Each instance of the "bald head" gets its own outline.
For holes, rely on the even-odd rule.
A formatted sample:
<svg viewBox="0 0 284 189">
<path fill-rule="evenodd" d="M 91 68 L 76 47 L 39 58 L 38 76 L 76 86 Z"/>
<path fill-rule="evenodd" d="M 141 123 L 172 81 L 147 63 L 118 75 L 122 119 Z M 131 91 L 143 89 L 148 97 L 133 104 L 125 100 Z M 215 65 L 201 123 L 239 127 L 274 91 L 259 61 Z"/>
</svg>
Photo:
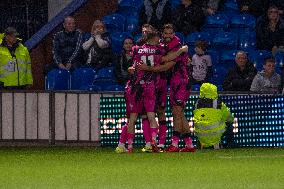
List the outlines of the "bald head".
<svg viewBox="0 0 284 189">
<path fill-rule="evenodd" d="M 63 26 L 66 32 L 72 32 L 74 31 L 76 26 L 74 17 L 70 16 L 68 16 L 64 18 L 64 21 Z"/>
</svg>

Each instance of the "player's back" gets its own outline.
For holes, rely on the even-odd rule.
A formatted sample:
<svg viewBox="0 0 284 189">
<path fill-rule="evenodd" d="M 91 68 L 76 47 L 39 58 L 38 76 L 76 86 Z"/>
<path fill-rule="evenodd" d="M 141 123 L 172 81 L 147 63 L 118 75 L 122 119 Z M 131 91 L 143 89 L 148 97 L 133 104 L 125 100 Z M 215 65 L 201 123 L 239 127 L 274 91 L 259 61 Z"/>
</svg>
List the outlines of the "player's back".
<svg viewBox="0 0 284 189">
<path fill-rule="evenodd" d="M 136 84 L 138 83 L 142 84 L 145 82 L 149 83 L 154 81 L 156 78 L 157 76 L 158 75 L 152 72 L 147 72 L 140 70 L 137 69 L 137 66 L 142 63 L 145 64 L 147 64 L 149 66 L 153 66 L 160 65 L 161 63 L 161 61 L 162 53 L 159 45 L 155 45 L 145 44 L 141 46 L 135 46 L 133 49 L 133 56 L 135 72 Z"/>
</svg>

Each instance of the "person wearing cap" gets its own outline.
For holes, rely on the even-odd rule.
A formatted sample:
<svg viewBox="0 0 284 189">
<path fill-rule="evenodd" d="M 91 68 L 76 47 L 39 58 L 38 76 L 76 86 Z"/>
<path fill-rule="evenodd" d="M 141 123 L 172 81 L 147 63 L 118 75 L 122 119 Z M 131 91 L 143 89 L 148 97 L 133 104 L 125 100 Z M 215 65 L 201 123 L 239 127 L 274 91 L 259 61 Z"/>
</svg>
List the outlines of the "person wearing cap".
<svg viewBox="0 0 284 189">
<path fill-rule="evenodd" d="M 29 53 L 27 48 L 22 44 L 21 39 L 18 38 L 19 34 L 16 29 L 12 27 L 8 27 L 5 31 L 4 34 L 0 35 L 0 87 L 3 89 L 11 89 L 9 90 L 18 89 L 26 89 L 30 87 L 33 83 L 33 79 L 31 69 L 31 61 Z"/>
<path fill-rule="evenodd" d="M 195 104 L 195 109 L 193 112 L 194 117 L 193 118 L 195 132 L 198 138 L 201 145 L 201 148 L 206 147 L 214 146 L 214 149 L 219 149 L 219 144 L 224 133 L 227 134 L 228 139 L 227 140 L 228 145 L 232 145 L 233 136 L 232 135 L 232 125 L 234 118 L 226 104 L 221 101 L 218 97 L 217 87 L 210 83 L 202 83 L 200 90 L 200 97 Z"/>
</svg>

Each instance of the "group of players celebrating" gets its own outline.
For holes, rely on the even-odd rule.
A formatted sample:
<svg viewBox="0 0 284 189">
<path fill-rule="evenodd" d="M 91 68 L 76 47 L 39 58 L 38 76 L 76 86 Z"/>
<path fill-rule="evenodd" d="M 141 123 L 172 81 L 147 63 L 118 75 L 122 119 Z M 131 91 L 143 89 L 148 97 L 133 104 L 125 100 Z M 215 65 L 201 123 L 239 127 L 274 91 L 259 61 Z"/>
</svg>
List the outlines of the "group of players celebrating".
<svg viewBox="0 0 284 189">
<path fill-rule="evenodd" d="M 117 153 L 133 153 L 133 142 L 135 134 L 135 124 L 140 113 L 142 120 L 142 129 L 146 144 L 142 151 L 147 152 L 195 152 L 190 135 L 190 129 L 184 113 L 184 109 L 187 101 L 190 95 L 189 74 L 188 63 L 188 46 L 182 46 L 179 38 L 175 36 L 174 29 L 171 24 L 164 25 L 161 33 L 162 39 L 159 34 L 149 23 L 142 26 L 142 37 L 135 47 L 132 48 L 133 58 L 133 66 L 128 69 L 132 75 L 125 88 L 126 112 L 127 112 L 128 122 L 123 126 L 118 145 L 116 149 Z M 168 88 L 167 86 L 168 80 L 170 84 L 170 104 L 172 109 L 173 119 L 173 133 L 171 145 L 165 148 L 167 131 L 165 110 L 166 106 Z M 179 150 L 178 144 L 180 139 L 184 139 L 185 147 Z M 155 118 L 157 113 L 158 119 L 158 124 Z M 156 140 L 159 135 L 159 141 Z M 128 145 L 126 149 L 126 142 Z"/>
</svg>

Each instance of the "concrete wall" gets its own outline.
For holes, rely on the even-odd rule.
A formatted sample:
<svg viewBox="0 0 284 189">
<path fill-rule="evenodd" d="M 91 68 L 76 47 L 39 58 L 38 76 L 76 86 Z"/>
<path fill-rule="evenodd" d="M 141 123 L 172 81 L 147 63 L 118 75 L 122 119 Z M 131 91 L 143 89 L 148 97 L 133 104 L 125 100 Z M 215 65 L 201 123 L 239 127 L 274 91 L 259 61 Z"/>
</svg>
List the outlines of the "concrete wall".
<svg viewBox="0 0 284 189">
<path fill-rule="evenodd" d="M 48 17 L 50 21 L 54 16 L 55 16 L 63 9 L 71 2 L 73 1 L 71 0 L 48 0 Z"/>
</svg>

